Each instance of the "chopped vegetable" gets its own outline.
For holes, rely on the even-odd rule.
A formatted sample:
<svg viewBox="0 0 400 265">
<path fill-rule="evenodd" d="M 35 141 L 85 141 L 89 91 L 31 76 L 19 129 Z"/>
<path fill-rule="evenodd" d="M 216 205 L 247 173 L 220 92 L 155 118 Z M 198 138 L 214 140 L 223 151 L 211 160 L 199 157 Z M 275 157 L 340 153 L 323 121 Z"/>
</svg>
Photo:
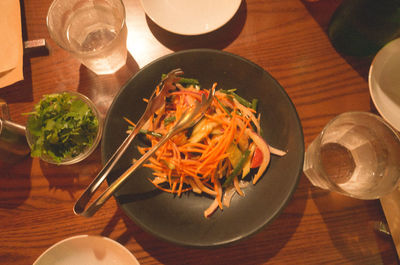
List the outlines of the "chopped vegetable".
<svg viewBox="0 0 400 265">
<path fill-rule="evenodd" d="M 243 154 L 242 153 L 236 144 L 232 143 L 227 150 L 229 160 L 233 167 L 235 167 L 239 164 Z"/>
<path fill-rule="evenodd" d="M 194 85 L 192 86 L 200 85 L 199 81 L 196 79 L 192 78 L 188 78 L 182 77 L 181 79 L 180 77 L 179 83 L 185 86 L 187 86 Z M 162 74 L 162 79 L 166 77 L 166 74 Z"/>
<path fill-rule="evenodd" d="M 191 143 L 195 143 L 199 142 L 211 133 L 216 126 L 218 126 L 218 123 L 214 121 L 207 119 L 202 119 L 194 128 L 192 132 L 190 139 L 189 137 L 189 142 Z"/>
<path fill-rule="evenodd" d="M 232 116 L 230 112 L 227 108 L 227 107 L 222 104 L 220 100 L 216 97 L 217 102 L 218 102 L 224 111 L 231 117 Z"/>
<path fill-rule="evenodd" d="M 255 184 L 259 179 L 267 168 L 270 161 L 270 153 L 269 148 L 264 139 L 253 131 L 249 129 L 246 129 L 246 132 L 250 138 L 251 138 L 262 153 L 262 160 L 257 172 L 253 180 L 253 184 Z"/>
<path fill-rule="evenodd" d="M 154 132 L 155 131 L 144 130 L 146 129 L 142 129 L 138 131 L 141 133 L 146 134 L 159 138 L 162 138 L 163 136 L 162 134 Z"/>
<path fill-rule="evenodd" d="M 223 185 L 223 187 L 225 187 L 229 186 L 235 177 L 241 172 L 246 161 L 248 156 L 249 156 L 250 151 L 248 150 L 246 150 L 244 154 L 242 156 L 240 160 L 234 169 L 231 173 L 226 179 Z"/>
<path fill-rule="evenodd" d="M 250 154 L 243 168 L 242 173 L 242 179 L 244 178 L 250 173 L 251 167 L 252 155 L 253 157 L 256 147 L 254 143 L 253 143 L 249 146 Z"/>
<path fill-rule="evenodd" d="M 176 117 L 175 116 L 171 116 L 164 119 L 164 126 L 166 126 L 176 120 Z"/>
<path fill-rule="evenodd" d="M 27 129 L 34 139 L 33 145 L 31 147 L 31 157 L 48 157 L 56 163 L 61 163 L 63 160 L 73 158 L 79 155 L 93 144 L 99 129 L 99 121 L 87 103 L 72 94 L 64 92 L 65 93 L 45 95 L 41 101 L 34 106 L 34 111 L 30 112 L 27 125 Z"/>
<path fill-rule="evenodd" d="M 256 148 L 255 150 L 252 158 L 250 167 L 252 168 L 256 168 L 260 166 L 262 162 L 263 158 L 263 155 L 260 149 L 261 148 Z"/>
<path fill-rule="evenodd" d="M 267 168 L 270 156 L 268 144 L 260 137 L 261 128 L 258 114 L 256 118 L 257 98 L 250 102 L 237 95 L 234 90 L 217 90 L 213 101 L 202 119 L 193 127 L 173 137 L 159 149 L 155 153 L 144 166 L 152 169 L 154 177 L 151 182 L 154 186 L 164 191 L 180 196 L 183 192 L 191 190 L 199 194 L 204 193 L 214 198 L 212 203 L 204 212 L 204 216 L 208 217 L 219 208 L 228 207 L 233 194 L 244 195 L 242 181 L 249 183 L 249 180 L 239 180 L 252 175 L 251 167 L 259 168 L 254 176 L 253 183 L 258 181 Z M 176 89 L 170 91 L 166 98 L 165 105 L 162 110 L 151 117 L 146 124 L 146 130 L 152 134 L 146 134 L 151 145 L 137 148 L 142 155 L 159 142 L 159 138 L 153 137 L 154 134 L 165 135 L 172 126 L 174 126 L 186 109 L 193 107 L 201 99 L 202 95 L 208 95 L 208 91 L 200 89 L 197 81 L 188 86 L 184 86 L 181 79 L 180 83 L 176 84 Z M 277 153 L 282 154 L 285 152 L 277 149 Z M 128 120 L 129 124 L 135 125 Z"/>
<path fill-rule="evenodd" d="M 162 134 L 154 132 L 155 131 L 144 130 L 146 129 L 141 129 L 140 128 L 139 133 L 146 134 L 159 138 L 162 138 L 163 136 Z M 134 128 L 134 126 L 128 126 L 128 131 L 126 132 L 130 133 Z"/>
<path fill-rule="evenodd" d="M 241 97 L 233 91 L 236 91 L 234 90 L 220 90 L 220 92 L 225 93 L 234 97 L 239 103 L 248 108 L 253 108 L 253 106 L 254 104 L 256 105 L 257 103 L 254 103 L 250 102 L 245 99 Z"/>
<path fill-rule="evenodd" d="M 259 100 L 255 98 L 252 100 L 252 104 L 251 108 L 256 111 L 257 109 L 258 101 Z"/>
</svg>

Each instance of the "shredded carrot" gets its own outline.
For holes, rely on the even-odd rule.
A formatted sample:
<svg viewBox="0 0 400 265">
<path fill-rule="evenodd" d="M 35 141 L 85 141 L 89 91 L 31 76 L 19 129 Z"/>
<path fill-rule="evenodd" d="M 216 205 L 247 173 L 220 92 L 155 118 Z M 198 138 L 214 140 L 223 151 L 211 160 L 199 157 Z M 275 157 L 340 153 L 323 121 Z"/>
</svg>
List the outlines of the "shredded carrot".
<svg viewBox="0 0 400 265">
<path fill-rule="evenodd" d="M 221 118 L 226 116 L 226 114 L 221 113 L 223 114 L 215 115 L 211 115 L 205 114 L 205 117 L 220 124 L 229 125 L 230 122 L 227 120 Z"/>
<path fill-rule="evenodd" d="M 204 213 L 207 218 L 216 208 L 223 209 L 223 199 L 224 191 L 222 184 L 226 178 L 235 168 L 227 151 L 233 143 L 243 149 L 255 141 L 247 135 L 248 130 L 254 131 L 252 127 L 254 124 L 260 131 L 260 116 L 255 117 L 256 111 L 243 105 L 225 93 L 217 92 L 210 108 L 204 115 L 204 122 L 200 122 L 203 127 L 195 132 L 207 134 L 192 138 L 195 130 L 189 130 L 181 132 L 173 137 L 157 150 L 155 154 L 143 166 L 149 168 L 153 171 L 153 180 L 148 179 L 155 187 L 163 191 L 181 196 L 185 192 L 192 190 L 197 193 L 205 193 L 214 197 L 214 201 Z M 145 128 L 164 135 L 172 128 L 184 113 L 202 99 L 202 95 L 209 95 L 208 91 L 190 87 L 186 88 L 177 84 L 177 90 L 169 91 L 167 95 L 167 100 L 163 107 L 148 120 Z M 137 147 L 140 153 L 144 154 L 159 142 L 160 138 L 145 134 L 150 143 L 150 147 Z M 233 185 L 239 195 L 244 194 L 240 187 L 238 177 L 233 177 Z M 136 128 L 135 123 L 124 117 L 125 121 Z M 164 123 L 165 118 L 174 117 L 172 122 Z M 248 141 L 243 145 L 239 145 L 239 141 Z M 156 94 L 160 92 L 160 87 L 156 87 Z M 257 172 L 257 178 L 262 173 Z M 216 88 L 216 82 L 212 86 Z"/>
<path fill-rule="evenodd" d="M 241 129 L 237 137 L 236 138 L 237 141 L 239 141 L 239 140 L 243 135 L 245 131 L 245 129 L 249 127 L 250 123 L 250 120 L 249 119 L 245 121 L 245 124 Z"/>
<path fill-rule="evenodd" d="M 183 187 L 183 178 L 181 175 L 179 183 L 179 188 L 177 193 L 179 197 L 181 195 Z"/>
<path fill-rule="evenodd" d="M 136 127 L 136 124 L 131 121 L 131 120 L 126 117 L 123 117 L 123 119 L 133 126 Z"/>
</svg>

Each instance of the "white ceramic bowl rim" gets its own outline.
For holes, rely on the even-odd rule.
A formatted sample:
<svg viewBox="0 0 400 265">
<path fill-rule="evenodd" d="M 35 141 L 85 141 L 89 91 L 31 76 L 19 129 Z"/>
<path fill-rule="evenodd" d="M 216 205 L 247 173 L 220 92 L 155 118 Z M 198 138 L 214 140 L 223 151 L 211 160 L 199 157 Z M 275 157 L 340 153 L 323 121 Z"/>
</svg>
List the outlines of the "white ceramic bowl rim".
<svg viewBox="0 0 400 265">
<path fill-rule="evenodd" d="M 377 53 L 372 62 L 369 71 L 368 81 L 371 98 L 378 112 L 387 122 L 397 130 L 400 131 L 400 87 L 395 87 L 396 85 L 390 88 L 381 86 L 381 82 L 385 82 L 385 86 L 389 83 L 394 83 L 394 80 L 400 84 L 400 80 L 399 69 L 392 68 L 393 75 L 390 75 L 390 80 L 388 79 L 389 75 L 382 76 L 382 70 L 388 71 L 387 67 L 393 63 L 400 66 L 400 38 L 393 40 L 387 44 Z M 397 59 L 398 63 L 395 63 Z"/>
<path fill-rule="evenodd" d="M 47 255 L 51 255 L 51 253 L 57 251 L 57 249 L 61 248 L 67 243 L 68 243 L 79 240 L 89 240 L 104 241 L 104 243 L 109 243 L 124 253 L 125 261 L 129 262 L 128 264 L 136 265 L 140 265 L 136 258 L 129 250 L 119 243 L 107 237 L 90 235 L 76 235 L 78 236 L 73 236 L 62 240 L 56 243 L 43 252 L 36 260 L 33 264 L 34 265 L 46 265 L 48 264 L 44 263 Z M 84 265 L 88 265 L 90 264 L 86 264 Z"/>
<path fill-rule="evenodd" d="M 141 5 L 148 16 L 159 26 L 173 33 L 183 35 L 196 35 L 205 34 L 220 28 L 233 18 L 240 6 L 242 0 L 221 0 L 217 1 L 211 0 L 188 0 L 141 0 Z"/>
</svg>

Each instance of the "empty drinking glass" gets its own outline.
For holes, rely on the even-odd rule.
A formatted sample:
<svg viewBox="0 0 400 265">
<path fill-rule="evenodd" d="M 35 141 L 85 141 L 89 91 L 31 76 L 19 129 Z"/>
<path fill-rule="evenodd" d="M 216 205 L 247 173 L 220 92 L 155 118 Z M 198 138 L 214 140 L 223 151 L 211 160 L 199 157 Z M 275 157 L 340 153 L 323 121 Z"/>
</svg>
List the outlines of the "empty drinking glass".
<svg viewBox="0 0 400 265">
<path fill-rule="evenodd" d="M 377 199 L 391 192 L 397 187 L 400 177 L 400 141 L 399 134 L 388 124 L 380 117 L 371 113 L 363 112 L 347 112 L 336 117 L 327 124 L 320 134 L 310 145 L 307 150 L 305 155 L 304 172 L 312 184 L 321 188 L 337 192 L 352 197 L 363 199 Z"/>
</svg>

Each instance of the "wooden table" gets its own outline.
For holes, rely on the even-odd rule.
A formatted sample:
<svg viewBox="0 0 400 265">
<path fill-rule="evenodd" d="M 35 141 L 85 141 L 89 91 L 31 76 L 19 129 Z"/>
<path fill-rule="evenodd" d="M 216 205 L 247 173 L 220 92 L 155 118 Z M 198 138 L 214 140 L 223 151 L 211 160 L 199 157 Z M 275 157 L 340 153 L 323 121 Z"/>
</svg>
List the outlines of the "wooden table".
<svg viewBox="0 0 400 265">
<path fill-rule="evenodd" d="M 83 234 L 108 236 L 126 246 L 138 259 L 141 264 L 397 264 L 398 260 L 392 239 L 373 230 L 375 222 L 386 220 L 379 201 L 361 201 L 326 192 L 312 186 L 303 174 L 291 201 L 283 212 L 272 224 L 248 239 L 228 247 L 206 250 L 181 247 L 163 241 L 143 231 L 118 208 L 114 199 L 109 200 L 103 208 L 93 218 L 87 219 L 73 215 L 72 208 L 77 198 L 101 168 L 100 147 L 87 160 L 72 166 L 53 166 L 29 157 L 12 166 L 0 161 L 0 264 L 31 264 L 45 250 L 58 241 L 71 236 Z M 332 13 L 341 1 L 335 0 L 306 1 L 298 0 L 248 0 L 243 2 L 238 12 L 230 22 L 217 31 L 202 36 L 184 37 L 166 32 L 147 18 L 138 0 L 125 0 L 127 15 L 129 58 L 126 66 L 114 75 L 96 76 L 55 44 L 50 38 L 47 30 L 45 17 L 51 0 L 24 0 L 23 24 L 25 40 L 47 38 L 50 55 L 30 58 L 25 58 L 24 67 L 25 80 L 14 85 L 0 89 L 0 96 L 9 102 L 11 116 L 14 121 L 25 124 L 27 118 L 20 113 L 28 112 L 43 94 L 65 90 L 79 91 L 92 99 L 104 115 L 118 89 L 142 67 L 163 55 L 185 49 L 202 47 L 224 50 L 247 58 L 264 68 L 276 78 L 285 89 L 295 104 L 303 126 L 306 148 L 330 119 L 340 113 L 353 110 L 374 111 L 368 91 L 367 75 L 371 58 L 350 58 L 339 55 L 332 46 L 326 34 L 327 24 Z"/>
</svg>

